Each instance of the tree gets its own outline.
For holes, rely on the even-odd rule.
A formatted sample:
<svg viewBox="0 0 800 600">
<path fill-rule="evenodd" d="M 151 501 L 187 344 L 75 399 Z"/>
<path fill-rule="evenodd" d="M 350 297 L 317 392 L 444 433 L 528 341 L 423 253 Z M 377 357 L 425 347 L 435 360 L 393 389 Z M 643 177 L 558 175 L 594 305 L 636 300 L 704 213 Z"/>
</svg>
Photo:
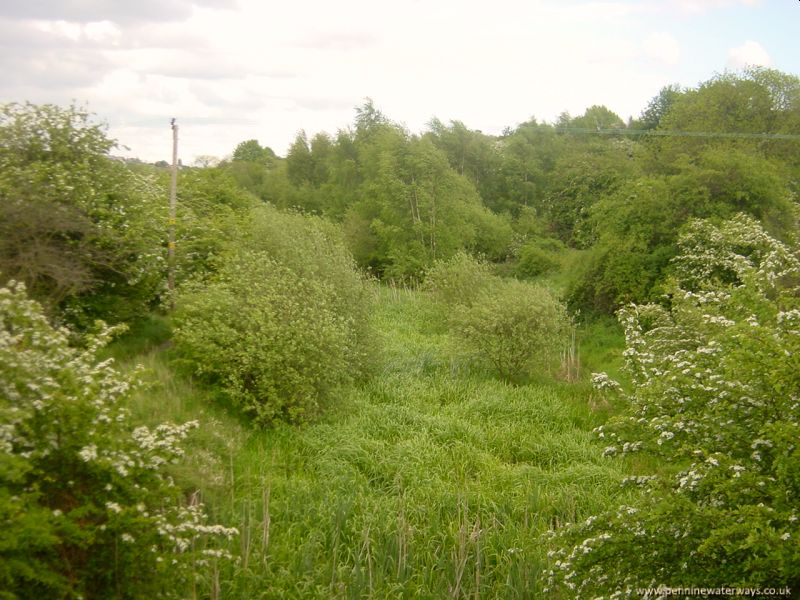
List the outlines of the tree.
<svg viewBox="0 0 800 600">
<path fill-rule="evenodd" d="M 0 518 L 0 585 L 6 598 L 139 598 L 153 596 L 184 599 L 192 586 L 196 565 L 214 556 L 229 557 L 215 542 L 236 535 L 236 530 L 208 524 L 202 505 L 186 505 L 181 489 L 171 481 L 167 466 L 183 457 L 181 443 L 198 422 L 132 428 L 124 405 L 136 382 L 114 370 L 110 360 L 100 362 L 97 353 L 113 332 L 107 329 L 84 338 L 80 347 L 71 346 L 69 332 L 50 326 L 37 303 L 27 298 L 23 284 L 12 283 L 0 289 Z"/>
<path fill-rule="evenodd" d="M 220 162 L 220 158 L 210 155 L 197 155 L 194 160 L 194 165 L 200 168 L 207 168 L 214 167 L 218 166 Z"/>
<path fill-rule="evenodd" d="M 499 181 L 494 197 L 486 198 L 487 205 L 497 212 L 506 211 L 516 216 L 525 206 L 541 211 L 543 200 L 547 192 L 549 175 L 562 148 L 553 128 L 548 125 L 538 123 L 533 119 L 519 125 L 514 131 L 500 140 L 497 145 L 499 157 Z"/>
<path fill-rule="evenodd" d="M 389 121 L 381 111 L 375 107 L 374 102 L 371 98 L 367 98 L 361 106 L 356 108 L 355 128 L 357 137 L 364 139 L 369 137 L 372 133 L 378 130 L 383 126 L 390 125 Z"/>
<path fill-rule="evenodd" d="M 661 89 L 658 95 L 651 99 L 647 106 L 642 112 L 638 120 L 631 127 L 638 128 L 649 130 L 658 129 L 662 120 L 669 112 L 671 108 L 679 98 L 683 92 L 681 87 L 676 84 L 672 84 Z"/>
<path fill-rule="evenodd" d="M 567 126 L 571 128 L 594 129 L 598 130 L 611 129 L 621 129 L 625 127 L 624 121 L 615 113 L 606 107 L 601 105 L 594 105 L 586 109 L 582 116 L 573 118 L 568 121 Z"/>
<path fill-rule="evenodd" d="M 287 164 L 287 172 L 290 182 L 296 186 L 301 186 L 304 184 L 310 184 L 313 180 L 313 161 L 309 144 L 305 131 L 300 131 L 289 149 L 286 160 Z"/>
<path fill-rule="evenodd" d="M 436 118 L 429 123 L 430 132 L 425 135 L 431 138 L 434 144 L 447 155 L 451 168 L 472 182 L 485 204 L 493 209 L 498 202 L 501 163 L 499 154 L 495 148 L 495 139 L 478 131 L 469 130 L 461 121 L 451 121 L 447 127 Z"/>
<path fill-rule="evenodd" d="M 253 139 L 240 142 L 234 150 L 232 157 L 232 161 L 248 162 L 264 164 L 268 164 L 276 158 L 275 154 L 269 147 L 261 147 L 257 140 Z"/>
<path fill-rule="evenodd" d="M 728 72 L 717 75 L 696 88 L 673 97 L 669 110 L 659 121 L 660 130 L 717 134 L 800 133 L 800 79 L 769 69 L 751 68 L 740 73 Z M 699 135 L 693 136 L 660 137 L 649 141 L 648 146 L 653 149 L 652 166 L 654 170 L 663 167 L 669 168 L 681 154 L 696 155 L 710 147 L 742 150 L 777 158 L 783 162 L 797 165 L 796 150 L 793 143 L 785 140 L 764 140 L 748 136 L 726 138 Z"/>
<path fill-rule="evenodd" d="M 161 192 L 150 178 L 109 157 L 115 142 L 107 137 L 103 127 L 94 123 L 89 113 L 75 106 L 61 108 L 51 105 L 10 104 L 0 107 L 0 268 L 3 279 L 16 278 L 27 283 L 31 293 L 63 318 L 86 324 L 96 315 L 114 321 L 124 320 L 141 311 L 157 298 L 163 282 L 163 227 L 156 224 L 165 222 L 166 207 L 161 201 Z"/>
<path fill-rule="evenodd" d="M 745 148 L 709 147 L 698 151 L 693 160 L 685 157 L 675 160 L 671 166 L 672 175 L 641 177 L 628 182 L 605 196 L 592 207 L 590 222 L 597 240 L 583 269 L 573 281 L 570 295 L 573 305 L 608 313 L 629 302 L 648 302 L 662 293 L 670 259 L 674 257 L 678 230 L 692 218 L 730 218 L 733 214 L 744 212 L 761 220 L 773 234 L 783 239 L 791 237 L 796 221 L 791 190 L 779 164 Z"/>
<path fill-rule="evenodd" d="M 595 432 L 606 444 L 606 456 L 645 454 L 651 459 L 637 464 L 663 465 L 657 472 L 628 478 L 627 484 L 643 488 L 634 502 L 566 527 L 555 535 L 549 584 L 574 598 L 592 598 L 612 593 L 619 597 L 639 597 L 638 587 L 797 587 L 800 583 L 800 547 L 794 542 L 800 534 L 800 463 L 798 401 L 800 394 L 800 256 L 797 249 L 775 240 L 751 217 L 740 215 L 719 225 L 704 221 L 690 222 L 680 239 L 669 305 L 631 305 L 618 314 L 626 334 L 626 362 L 633 386 L 629 396 L 604 374 L 594 375 L 595 384 L 606 393 L 624 393 L 628 409 Z"/>
<path fill-rule="evenodd" d="M 463 177 L 454 172 L 444 155 L 428 137 L 412 137 L 400 128 L 385 126 L 373 134 L 368 143 L 362 142 L 359 157 L 365 179 L 360 188 L 361 200 L 349 210 L 345 223 L 357 259 L 378 273 L 390 277 L 417 277 L 438 258 L 448 258 L 461 249 L 490 252 L 493 256 L 501 255 L 510 241 L 512 232 L 508 221 L 491 213 L 482 205 L 474 187 Z"/>
</svg>

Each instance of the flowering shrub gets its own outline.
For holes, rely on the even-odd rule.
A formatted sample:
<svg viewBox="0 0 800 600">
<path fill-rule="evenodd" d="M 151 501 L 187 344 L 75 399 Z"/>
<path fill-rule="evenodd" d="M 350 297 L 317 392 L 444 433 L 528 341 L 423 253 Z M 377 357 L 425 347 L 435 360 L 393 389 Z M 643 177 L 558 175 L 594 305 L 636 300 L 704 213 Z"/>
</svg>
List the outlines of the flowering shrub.
<svg viewBox="0 0 800 600">
<path fill-rule="evenodd" d="M 93 117 L 82 108 L 10 103 L 0 105 L 0 284 L 11 279 L 24 281 L 30 296 L 42 302 L 53 316 L 81 327 L 90 327 L 96 317 L 119 323 L 140 315 L 152 305 L 164 288 L 165 262 L 164 249 L 166 214 L 163 192 L 149 176 L 136 172 L 108 155 L 117 144 L 108 138 L 104 127 L 93 122 Z"/>
<path fill-rule="evenodd" d="M 597 430 L 610 457 L 640 452 L 656 457 L 664 467 L 658 474 L 629 478 L 628 484 L 641 486 L 644 492 L 638 506 L 625 506 L 556 532 L 548 585 L 567 590 L 570 597 L 637 597 L 636 588 L 667 586 L 744 586 L 757 587 L 800 586 L 800 406 L 800 262 L 796 251 L 770 237 L 753 218 L 739 216 L 719 226 L 703 221 L 692 222 L 680 239 L 669 309 L 657 305 L 629 306 L 618 313 L 627 337 L 626 361 L 634 383 L 628 411 Z M 597 387 L 616 394 L 622 390 L 602 374 L 595 376 Z"/>
<path fill-rule="evenodd" d="M 110 360 L 98 362 L 95 354 L 113 332 L 109 328 L 85 339 L 82 348 L 71 347 L 67 330 L 51 328 L 37 303 L 28 299 L 21 283 L 0 288 L 0 513 L 0 587 L 7 597 L 107 598 L 184 597 L 194 568 L 226 554 L 211 542 L 237 534 L 235 530 L 208 524 L 201 505 L 182 502 L 182 495 L 165 471 L 165 466 L 180 459 L 183 452 L 179 444 L 197 423 L 130 428 L 122 401 L 135 383 L 114 370 Z"/>
</svg>

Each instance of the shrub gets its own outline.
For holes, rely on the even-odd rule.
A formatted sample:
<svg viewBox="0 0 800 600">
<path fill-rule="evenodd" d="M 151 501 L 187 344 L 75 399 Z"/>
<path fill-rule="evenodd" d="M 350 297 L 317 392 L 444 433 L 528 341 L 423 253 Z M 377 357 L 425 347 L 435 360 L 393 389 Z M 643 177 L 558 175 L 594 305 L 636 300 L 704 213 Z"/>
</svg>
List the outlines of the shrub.
<svg viewBox="0 0 800 600">
<path fill-rule="evenodd" d="M 558 356 L 564 344 L 569 321 L 565 308 L 548 290 L 542 287 L 513 280 L 500 280 L 489 287 L 485 287 L 470 306 L 462 306 L 454 315 L 454 330 L 466 348 L 475 352 L 480 358 L 494 367 L 503 379 L 510 381 L 520 380 L 533 371 L 548 367 L 552 358 Z"/>
<path fill-rule="evenodd" d="M 335 226 L 313 217 L 287 213 L 265 206 L 251 212 L 245 229 L 218 262 L 218 272 L 205 282 L 186 287 L 180 295 L 176 315 L 176 348 L 183 364 L 207 383 L 217 386 L 228 399 L 264 426 L 278 421 L 301 422 L 308 419 L 335 387 L 366 374 L 377 350 L 369 325 L 369 292 Z"/>
<path fill-rule="evenodd" d="M 459 252 L 448 260 L 442 260 L 436 261 L 426 274 L 423 287 L 432 294 L 435 300 L 450 307 L 457 305 L 472 305 L 483 289 L 500 281 L 497 277 L 492 275 L 489 265 L 463 252 Z"/>
<path fill-rule="evenodd" d="M 306 277 L 279 263 L 264 252 L 244 252 L 230 259 L 221 269 L 216 280 L 180 295 L 176 316 L 175 342 L 181 361 L 206 383 L 217 387 L 230 400 L 261 425 L 269 425 L 278 421 L 303 422 L 317 411 L 320 400 L 326 397 L 334 387 L 352 380 L 354 373 L 353 365 L 363 361 L 352 321 L 347 315 L 337 312 L 331 287 L 324 282 Z"/>
<path fill-rule="evenodd" d="M 221 168 L 181 169 L 177 191 L 176 234 L 176 281 L 181 282 L 193 278 L 200 278 L 208 275 L 216 270 L 228 244 L 243 230 L 242 223 L 259 200 L 238 187 L 232 176 Z M 161 236 L 166 239 L 166 227 Z"/>
<path fill-rule="evenodd" d="M 680 240 L 669 308 L 656 305 L 631 306 L 619 312 L 627 340 L 626 360 L 633 383 L 628 410 L 597 431 L 611 457 L 643 451 L 666 467 L 653 474 L 631 478 L 647 492 L 636 506 L 625 506 L 567 528 L 557 535 L 549 584 L 567 590 L 571 598 L 591 598 L 611 592 L 618 597 L 639 597 L 635 589 L 663 585 L 675 587 L 797 587 L 800 583 L 800 516 L 797 508 L 800 503 L 800 363 L 800 261 L 796 251 L 770 237 L 752 217 L 739 216 L 718 226 L 701 221 L 691 223 Z M 604 374 L 594 375 L 598 387 L 619 390 Z"/>
<path fill-rule="evenodd" d="M 60 108 L 52 105 L 8 104 L 0 107 L 0 283 L 12 279 L 24 281 L 31 296 L 42 302 L 52 314 L 82 326 L 89 326 L 97 316 L 115 322 L 127 320 L 151 307 L 162 290 L 164 277 L 164 238 L 160 224 L 166 222 L 166 210 L 161 199 L 162 193 L 150 179 L 134 172 L 107 154 L 117 144 L 106 136 L 104 128 L 93 123 L 90 115 L 78 107 Z"/>
<path fill-rule="evenodd" d="M 559 268 L 559 263 L 552 248 L 545 247 L 546 242 L 532 241 L 523 245 L 519 251 L 519 258 L 516 271 L 519 276 L 532 278 L 552 272 Z"/>
<path fill-rule="evenodd" d="M 50 327 L 39 304 L 27 299 L 22 285 L 13 283 L 0 289 L 0 514 L 4 526 L 0 532 L 0 585 L 4 597 L 101 598 L 186 597 L 195 567 L 224 552 L 205 545 L 203 538 L 234 535 L 236 531 L 206 524 L 202 506 L 182 503 L 180 490 L 171 482 L 165 467 L 183 455 L 179 443 L 197 423 L 130 428 L 123 404 L 134 382 L 114 371 L 110 360 L 98 363 L 96 353 L 110 335 L 110 329 L 86 338 L 82 350 L 69 345 L 67 331 Z"/>
</svg>

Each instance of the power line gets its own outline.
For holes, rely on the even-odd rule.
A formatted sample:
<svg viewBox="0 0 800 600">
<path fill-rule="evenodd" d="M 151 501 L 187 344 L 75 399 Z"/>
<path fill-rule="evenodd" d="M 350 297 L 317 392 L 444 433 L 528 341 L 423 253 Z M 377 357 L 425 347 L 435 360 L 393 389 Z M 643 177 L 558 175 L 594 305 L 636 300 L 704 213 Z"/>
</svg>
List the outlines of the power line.
<svg viewBox="0 0 800 600">
<path fill-rule="evenodd" d="M 663 130 L 631 129 L 613 129 L 556 127 L 555 132 L 603 135 L 620 135 L 666 137 L 686 137 L 736 139 L 786 140 L 800 140 L 800 134 L 751 133 L 741 132 L 706 132 Z"/>
</svg>

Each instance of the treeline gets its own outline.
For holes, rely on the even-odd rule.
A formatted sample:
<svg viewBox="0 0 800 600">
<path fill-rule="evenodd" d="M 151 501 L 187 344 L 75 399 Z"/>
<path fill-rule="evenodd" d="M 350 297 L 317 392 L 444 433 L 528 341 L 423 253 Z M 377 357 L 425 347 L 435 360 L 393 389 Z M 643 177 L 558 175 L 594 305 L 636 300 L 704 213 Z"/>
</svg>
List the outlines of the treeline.
<svg viewBox="0 0 800 600">
<path fill-rule="evenodd" d="M 800 135 L 800 81 L 794 76 L 756 67 L 740 73 L 720 74 L 691 90 L 665 86 L 643 111 L 639 119 L 627 123 L 603 106 L 593 106 L 577 118 L 564 113 L 553 125 L 532 120 L 492 137 L 456 121 L 445 124 L 435 118 L 424 133 L 414 135 L 382 114 L 369 101 L 358 109 L 354 125 L 336 133 L 298 134 L 285 159 L 251 139 L 239 145 L 225 168 L 243 188 L 275 206 L 316 214 L 341 224 L 350 248 L 359 264 L 381 278 L 418 280 L 437 258 L 448 258 L 460 250 L 481 255 L 519 277 L 537 276 L 557 265 L 554 256 L 563 247 L 584 250 L 586 255 L 569 278 L 568 297 L 572 306 L 608 314 L 627 301 L 645 301 L 660 295 L 680 227 L 691 218 L 726 218 L 741 211 L 760 219 L 779 239 L 790 235 L 794 228 L 799 142 L 791 135 Z"/>
<path fill-rule="evenodd" d="M 284 159 L 253 139 L 240 143 L 229 160 L 214 167 L 181 170 L 179 190 L 178 274 L 185 279 L 209 268 L 250 208 L 262 203 L 318 216 L 337 225 L 358 266 L 381 279 L 420 281 L 437 259 L 448 259 L 461 251 L 489 260 L 501 274 L 534 278 L 561 267 L 565 248 L 579 254 L 564 278 L 569 305 L 587 312 L 611 313 L 624 303 L 649 301 L 661 295 L 680 229 L 691 217 L 724 219 L 741 212 L 754 216 L 778 239 L 789 239 L 795 228 L 800 152 L 800 81 L 796 76 L 761 68 L 719 75 L 693 89 L 663 88 L 636 120 L 627 124 L 605 107 L 594 106 L 577 118 L 564 113 L 553 125 L 530 120 L 493 137 L 459 123 L 433 120 L 425 132 L 415 135 L 385 117 L 370 101 L 358 109 L 354 124 L 335 133 L 299 134 Z M 164 299 L 166 219 L 164 200 L 167 172 L 142 165 L 127 166 L 107 157 L 114 143 L 83 109 L 10 104 L 3 108 L 0 161 L 0 272 L 3 278 L 23 280 L 32 294 L 71 322 L 123 321 Z"/>
</svg>

